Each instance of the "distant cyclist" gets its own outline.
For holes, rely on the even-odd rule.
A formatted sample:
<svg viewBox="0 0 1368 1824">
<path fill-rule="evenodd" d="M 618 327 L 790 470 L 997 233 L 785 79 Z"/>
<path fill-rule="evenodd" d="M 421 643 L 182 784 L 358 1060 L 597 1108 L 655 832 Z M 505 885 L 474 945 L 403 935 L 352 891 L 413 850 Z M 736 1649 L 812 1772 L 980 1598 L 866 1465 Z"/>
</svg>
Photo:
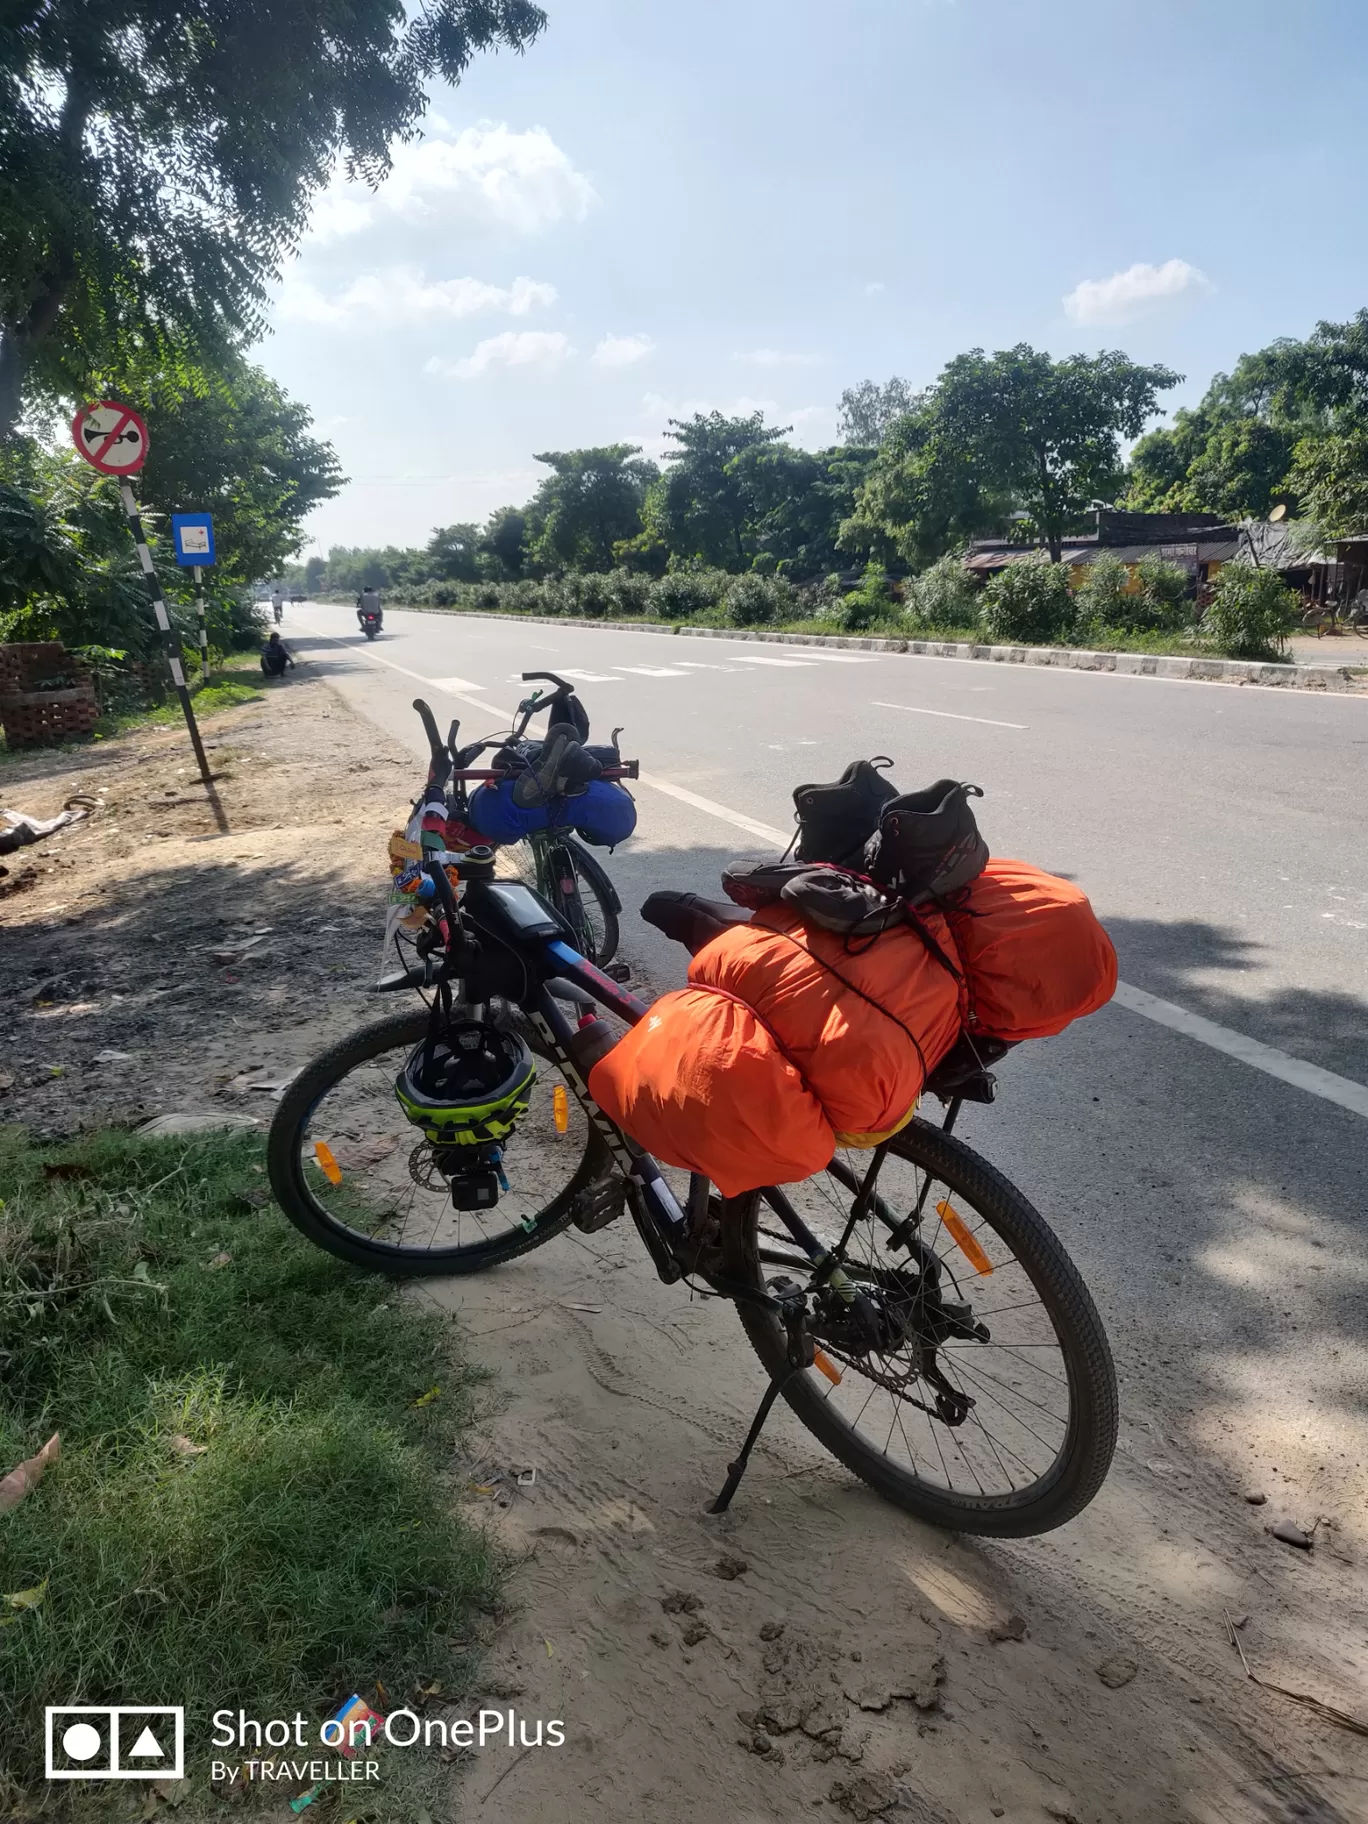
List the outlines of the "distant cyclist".
<svg viewBox="0 0 1368 1824">
<path fill-rule="evenodd" d="M 282 619 L 284 598 L 281 590 L 278 586 L 272 594 L 272 606 L 275 623 L 279 625 Z"/>
<path fill-rule="evenodd" d="M 358 624 L 364 628 L 367 621 L 373 619 L 377 627 L 383 625 L 383 613 L 379 593 L 372 587 L 366 587 L 358 598 L 357 611 Z"/>
<path fill-rule="evenodd" d="M 295 662 L 280 637 L 279 633 L 274 630 L 270 633 L 267 644 L 260 655 L 260 663 L 263 673 L 271 677 L 282 677 L 287 667 L 294 668 Z"/>
</svg>

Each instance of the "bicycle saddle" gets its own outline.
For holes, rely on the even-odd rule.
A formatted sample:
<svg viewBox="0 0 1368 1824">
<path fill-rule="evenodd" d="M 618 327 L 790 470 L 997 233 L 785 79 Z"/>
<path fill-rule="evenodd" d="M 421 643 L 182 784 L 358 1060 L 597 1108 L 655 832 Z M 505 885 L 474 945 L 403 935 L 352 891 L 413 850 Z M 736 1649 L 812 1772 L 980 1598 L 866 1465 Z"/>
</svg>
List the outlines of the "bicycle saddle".
<svg viewBox="0 0 1368 1824">
<path fill-rule="evenodd" d="M 750 910 L 731 903 L 711 901 L 691 892 L 659 891 L 650 895 L 640 908 L 641 918 L 684 946 L 695 955 L 726 928 L 750 922 Z"/>
</svg>

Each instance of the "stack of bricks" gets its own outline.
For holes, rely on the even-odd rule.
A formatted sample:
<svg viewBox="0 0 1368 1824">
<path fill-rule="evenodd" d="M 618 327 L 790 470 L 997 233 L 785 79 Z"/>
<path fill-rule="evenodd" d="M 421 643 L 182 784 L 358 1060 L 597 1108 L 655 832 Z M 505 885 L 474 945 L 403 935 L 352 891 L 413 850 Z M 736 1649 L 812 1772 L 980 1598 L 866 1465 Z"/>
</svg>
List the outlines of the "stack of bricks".
<svg viewBox="0 0 1368 1824">
<path fill-rule="evenodd" d="M 56 741 L 72 735 L 90 733 L 100 712 L 91 672 L 83 662 L 67 654 L 61 641 L 0 645 L 0 721 L 10 748 Z"/>
</svg>

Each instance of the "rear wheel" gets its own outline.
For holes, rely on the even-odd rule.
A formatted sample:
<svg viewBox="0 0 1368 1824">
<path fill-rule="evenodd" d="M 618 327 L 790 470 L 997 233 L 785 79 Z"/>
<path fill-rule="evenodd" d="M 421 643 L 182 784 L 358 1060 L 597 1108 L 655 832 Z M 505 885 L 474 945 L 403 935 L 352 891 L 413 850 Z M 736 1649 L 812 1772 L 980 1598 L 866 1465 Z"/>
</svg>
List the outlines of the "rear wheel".
<svg viewBox="0 0 1368 1824">
<path fill-rule="evenodd" d="M 937 1525 L 984 1535 L 1025 1537 L 1067 1522 L 1093 1499 L 1109 1469 L 1117 1434 L 1117 1388 L 1104 1328 L 1079 1273 L 1038 1212 L 1000 1173 L 956 1138 L 917 1120 L 892 1141 L 879 1176 L 874 1208 L 855 1222 L 840 1256 L 846 1276 L 863 1296 L 866 1322 L 828 1288 L 808 1298 L 807 1328 L 820 1353 L 819 1365 L 798 1371 L 783 1392 L 799 1419 L 846 1467 L 897 1505 Z M 776 1192 L 759 1191 L 726 1205 L 723 1220 L 724 1267 L 733 1276 L 782 1296 L 812 1285 L 814 1271 L 775 1213 Z M 834 1251 L 845 1234 L 870 1155 L 838 1154 L 826 1172 L 785 1191 L 814 1232 Z M 789 1373 L 786 1329 L 771 1311 L 743 1300 L 736 1306 L 748 1336 L 772 1377 Z M 890 1246 L 900 1225 L 918 1212 L 910 1247 Z"/>
<path fill-rule="evenodd" d="M 508 1187 L 492 1210 L 462 1211 L 453 1207 L 449 1186 L 423 1133 L 407 1121 L 395 1095 L 395 1079 L 412 1050 L 426 1035 L 429 1015 L 421 1007 L 365 1026 L 345 1037 L 307 1067 L 286 1090 L 268 1140 L 268 1166 L 273 1190 L 286 1215 L 310 1240 L 356 1265 L 397 1275 L 426 1276 L 472 1273 L 516 1257 L 551 1239 L 570 1223 L 576 1194 L 609 1170 L 609 1156 L 534 1029 L 516 1016 L 518 1029 L 538 1061 L 529 1110 L 503 1148 Z M 557 1132 L 557 1104 L 565 1132 Z"/>
</svg>

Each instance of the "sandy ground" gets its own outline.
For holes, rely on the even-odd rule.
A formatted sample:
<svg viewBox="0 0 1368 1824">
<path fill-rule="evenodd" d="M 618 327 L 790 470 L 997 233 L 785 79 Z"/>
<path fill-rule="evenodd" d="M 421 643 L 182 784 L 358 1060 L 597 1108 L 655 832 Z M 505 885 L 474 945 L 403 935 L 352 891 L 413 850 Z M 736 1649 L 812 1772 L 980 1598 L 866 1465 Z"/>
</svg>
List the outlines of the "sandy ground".
<svg viewBox="0 0 1368 1824">
<path fill-rule="evenodd" d="M 926 1824 L 1061 1820 L 1085 1824 L 1348 1824 L 1368 1817 L 1368 1739 L 1247 1679 L 1226 1632 L 1229 1615 L 1258 1675 L 1368 1720 L 1362 1464 L 1346 1465 L 1347 1498 L 1308 1555 L 1272 1541 L 1237 1478 L 1187 1456 L 1158 1408 L 1125 1412 L 1117 1468 L 1090 1512 L 1049 1539 L 993 1545 L 933 1532 L 884 1504 L 828 1459 L 780 1407 L 727 1517 L 706 1514 L 764 1384 L 732 1311 L 657 1282 L 629 1226 L 576 1234 L 480 1280 L 428 1283 L 413 1294 L 459 1312 L 497 1387 L 464 1477 L 473 1503 L 517 1555 L 510 1619 L 495 1641 L 489 1689 L 526 1719 L 564 1720 L 564 1748 L 485 1748 L 468 1770 L 458 1816 L 505 1816 L 521 1824 L 881 1816 Z M 181 730 L 136 734 L 83 751 L 0 762 L 0 802 L 49 815 L 75 790 L 95 794 L 105 807 L 67 834 L 10 858 L 0 885 L 0 995 L 9 1014 L 0 1048 L 0 1115 L 51 1133 L 106 1119 L 228 1108 L 267 1124 L 275 1086 L 337 1031 L 370 1014 L 385 881 L 382 847 L 415 783 L 413 763 L 306 674 L 207 727 L 233 832 L 219 839 L 188 771 Z"/>
</svg>

